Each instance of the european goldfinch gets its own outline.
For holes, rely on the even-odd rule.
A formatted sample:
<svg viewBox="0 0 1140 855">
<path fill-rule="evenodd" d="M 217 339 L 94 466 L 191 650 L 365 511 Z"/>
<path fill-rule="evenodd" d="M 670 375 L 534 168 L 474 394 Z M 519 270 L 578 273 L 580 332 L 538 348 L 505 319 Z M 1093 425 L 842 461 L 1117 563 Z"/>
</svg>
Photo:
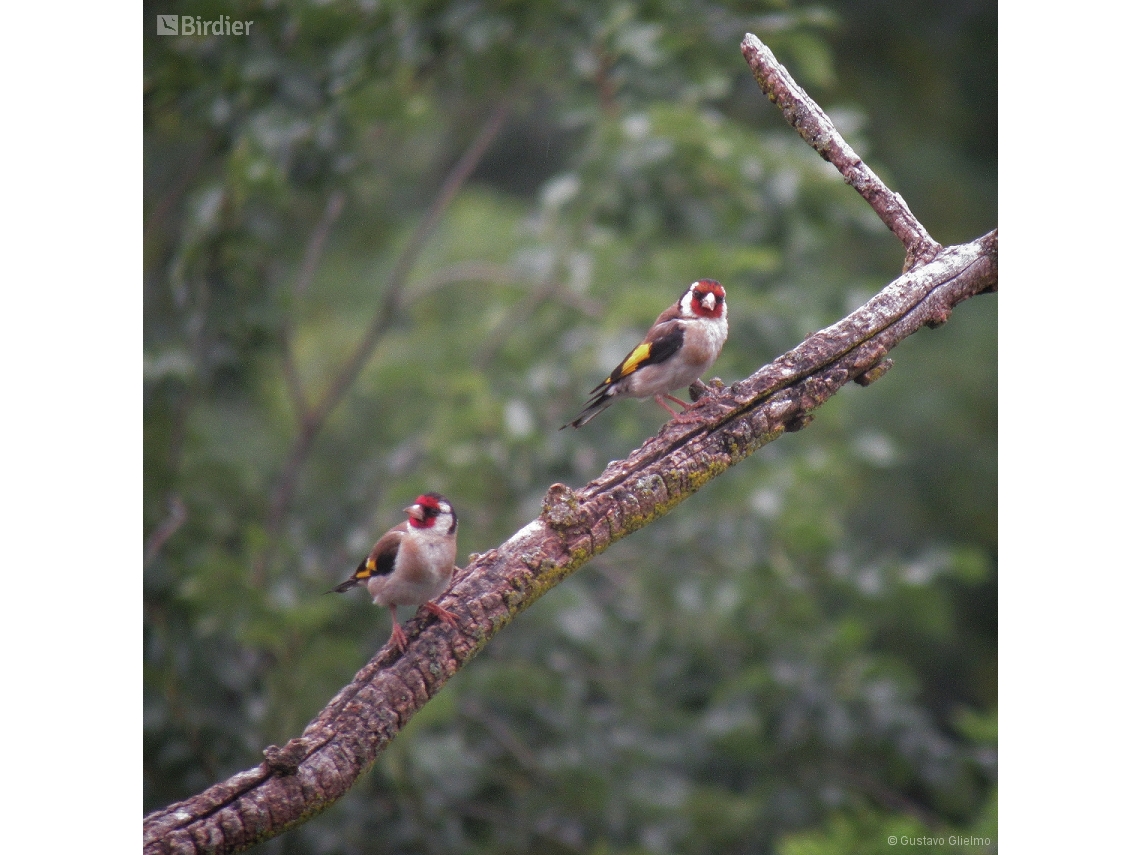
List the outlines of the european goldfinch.
<svg viewBox="0 0 1140 855">
<path fill-rule="evenodd" d="M 398 621 L 397 605 L 425 605 L 428 610 L 452 627 L 456 626 L 456 616 L 432 601 L 446 591 L 452 578 L 456 553 L 457 516 L 451 504 L 440 494 L 431 492 L 419 496 L 414 504 L 404 510 L 409 520 L 392 528 L 378 540 L 367 557 L 359 566 L 352 577 L 329 592 L 343 593 L 358 585 L 365 585 L 375 604 L 389 607 L 392 619 L 391 639 L 402 652 L 407 648 L 407 638 Z"/>
<path fill-rule="evenodd" d="M 676 419 L 682 420 L 682 413 L 674 412 L 665 402 L 666 398 L 680 405 L 683 413 L 695 406 L 668 394 L 671 390 L 692 384 L 715 362 L 727 338 L 728 330 L 725 290 L 717 280 L 701 279 L 691 284 L 676 303 L 660 314 L 641 343 L 628 354 L 606 379 L 591 391 L 592 398 L 577 418 L 562 427 L 581 427 L 616 400 L 623 397 L 647 398 L 651 396 Z"/>
</svg>

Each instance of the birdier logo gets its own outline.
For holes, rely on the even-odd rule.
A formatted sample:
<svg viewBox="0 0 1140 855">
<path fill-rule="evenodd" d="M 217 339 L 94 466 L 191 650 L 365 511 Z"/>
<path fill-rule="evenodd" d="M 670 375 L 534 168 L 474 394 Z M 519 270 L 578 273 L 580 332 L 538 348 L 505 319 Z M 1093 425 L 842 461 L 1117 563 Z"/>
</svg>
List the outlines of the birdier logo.
<svg viewBox="0 0 1140 855">
<path fill-rule="evenodd" d="M 254 21 L 234 21 L 227 15 L 223 15 L 213 20 L 204 20 L 199 16 L 168 14 L 158 14 L 157 19 L 157 35 L 193 35 L 197 36 L 216 35 L 250 35 Z"/>
</svg>

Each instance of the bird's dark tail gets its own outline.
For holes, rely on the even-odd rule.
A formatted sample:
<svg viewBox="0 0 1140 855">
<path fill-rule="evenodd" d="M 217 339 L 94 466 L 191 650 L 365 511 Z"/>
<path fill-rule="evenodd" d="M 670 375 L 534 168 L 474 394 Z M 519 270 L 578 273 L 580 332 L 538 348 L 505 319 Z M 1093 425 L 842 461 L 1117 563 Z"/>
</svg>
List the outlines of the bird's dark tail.
<svg viewBox="0 0 1140 855">
<path fill-rule="evenodd" d="M 324 593 L 342 593 L 346 592 L 360 583 L 360 579 L 352 578 L 342 583 L 334 588 Z"/>
<path fill-rule="evenodd" d="M 580 428 L 609 406 L 614 400 L 607 380 L 602 386 L 601 391 L 594 390 L 597 392 L 575 419 L 559 428 L 559 430 L 569 427 Z"/>
</svg>

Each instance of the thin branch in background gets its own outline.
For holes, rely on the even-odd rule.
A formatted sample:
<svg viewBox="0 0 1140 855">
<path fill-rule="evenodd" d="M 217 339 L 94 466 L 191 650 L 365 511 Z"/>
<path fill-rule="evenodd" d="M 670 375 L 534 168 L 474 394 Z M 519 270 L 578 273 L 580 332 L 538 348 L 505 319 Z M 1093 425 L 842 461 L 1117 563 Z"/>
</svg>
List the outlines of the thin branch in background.
<svg viewBox="0 0 1140 855">
<path fill-rule="evenodd" d="M 346 199 L 345 193 L 338 189 L 331 194 L 320 219 L 314 228 L 306 245 L 301 267 L 291 289 L 293 304 L 305 294 L 311 285 L 332 229 L 342 212 Z M 282 370 L 298 422 L 299 427 L 303 427 L 308 409 L 308 404 L 297 368 L 292 346 L 293 332 L 290 312 L 286 312 L 281 329 Z"/>
<path fill-rule="evenodd" d="M 537 309 L 551 297 L 560 287 L 557 282 L 549 282 L 528 292 L 524 298 L 515 304 L 502 320 L 485 336 L 484 343 L 472 358 L 472 364 L 478 371 L 485 371 L 495 355 L 503 345 L 510 331 L 521 328 Z"/>
<path fill-rule="evenodd" d="M 144 569 L 152 563 L 168 540 L 172 537 L 185 522 L 188 516 L 186 506 L 177 494 L 171 494 L 168 500 L 168 513 L 161 523 L 155 529 L 147 540 L 144 555 Z"/>
<path fill-rule="evenodd" d="M 611 55 L 604 46 L 599 45 L 594 52 L 595 65 L 594 82 L 602 109 L 606 116 L 610 118 L 616 117 L 619 112 L 617 100 L 617 89 L 613 79 L 612 72 L 614 63 Z"/>
<path fill-rule="evenodd" d="M 471 360 L 474 367 L 481 370 L 485 369 L 512 329 L 520 329 L 528 318 L 545 302 L 555 300 L 592 318 L 600 317 L 602 310 L 600 301 L 574 293 L 556 281 L 532 289 L 486 336 L 484 345 Z M 486 262 L 463 262 L 437 272 L 423 283 L 409 290 L 408 301 L 417 300 L 442 287 L 465 282 L 479 282 L 495 284 L 520 284 L 526 281 L 513 267 Z"/>
<path fill-rule="evenodd" d="M 591 319 L 597 320 L 602 318 L 604 311 L 604 305 L 601 301 L 582 294 L 578 294 L 566 288 L 559 288 L 551 295 L 553 299 Z"/>
<path fill-rule="evenodd" d="M 339 189 L 331 193 L 320 219 L 314 228 L 305 249 L 301 268 L 292 288 L 292 295 L 295 299 L 303 296 L 311 285 L 332 229 L 342 212 L 346 201 L 346 194 Z"/>
<path fill-rule="evenodd" d="M 492 262 L 478 261 L 464 261 L 436 271 L 428 278 L 408 289 L 407 294 L 408 303 L 414 302 L 436 290 L 449 285 L 472 282 L 482 282 L 494 284 L 510 284 L 524 282 L 525 278 L 513 267 Z"/>
<path fill-rule="evenodd" d="M 881 219 L 903 244 L 907 253 L 906 271 L 914 264 L 929 261 L 941 248 L 910 210 L 902 196 L 890 190 L 845 141 L 831 120 L 776 59 L 771 50 L 750 32 L 742 42 L 741 50 L 760 88 L 782 112 L 788 122 L 810 146 L 838 170 L 846 182 L 859 192 Z"/>
<path fill-rule="evenodd" d="M 172 410 L 169 446 L 167 450 L 167 465 L 171 473 L 176 473 L 180 470 L 187 431 L 187 426 L 196 397 L 197 381 L 192 379 L 187 386 L 181 390 Z M 168 500 L 168 514 L 147 540 L 144 550 L 144 569 L 154 561 L 169 540 L 185 522 L 188 517 L 188 510 L 178 493 L 171 493 Z"/>
<path fill-rule="evenodd" d="M 495 356 L 504 345 L 512 331 L 525 328 L 526 323 L 542 305 L 555 300 L 591 318 L 599 318 L 602 312 L 602 303 L 584 295 L 577 295 L 558 281 L 551 281 L 529 292 L 524 299 L 515 304 L 512 309 L 486 336 L 484 345 L 478 350 L 472 359 L 473 366 L 482 371 L 486 370 Z"/>
<path fill-rule="evenodd" d="M 884 808 L 908 815 L 930 830 L 945 832 L 945 825 L 938 816 L 913 800 L 891 788 L 870 775 L 846 765 L 833 765 L 831 771 L 834 776 L 845 780 L 853 787 L 867 794 Z"/>
<path fill-rule="evenodd" d="M 329 416 L 342 399 L 373 353 L 383 333 L 393 324 L 402 301 L 408 275 L 421 254 L 424 246 L 450 204 L 468 179 L 504 125 L 508 112 L 507 104 L 501 104 L 489 117 L 479 133 L 447 176 L 425 216 L 400 255 L 388 279 L 385 297 L 354 351 L 315 405 L 306 412 L 273 495 L 267 525 L 271 535 L 278 532 L 286 510 L 293 497 L 301 470 L 310 453 L 316 438 Z"/>
<path fill-rule="evenodd" d="M 211 133 L 199 144 L 192 155 L 184 161 L 185 166 L 175 184 L 161 197 L 145 220 L 143 233 L 144 241 L 163 223 L 190 187 L 210 152 L 218 143 L 218 139 Z"/>
<path fill-rule="evenodd" d="M 170 472 L 177 473 L 181 466 L 188 421 L 200 390 L 200 376 L 204 362 L 205 344 L 204 325 L 201 321 L 208 298 L 207 289 L 200 281 L 192 291 L 196 300 L 188 312 L 186 327 L 190 341 L 189 346 L 196 369 L 195 374 L 180 391 L 172 409 L 169 447 L 167 451 L 167 462 Z M 161 199 L 144 222 L 144 239 L 160 226 L 192 184 L 203 164 L 218 141 L 213 135 L 208 135 L 199 145 L 187 162 L 178 181 Z M 171 493 L 168 498 L 168 513 L 147 539 L 144 549 L 144 570 L 156 559 L 165 545 L 188 519 L 188 509 L 179 495 Z"/>
<path fill-rule="evenodd" d="M 507 753 L 512 756 L 521 768 L 532 775 L 545 777 L 545 773 L 534 754 L 525 743 L 524 739 L 515 733 L 507 723 L 475 698 L 464 700 L 459 712 L 486 730 Z"/>
</svg>

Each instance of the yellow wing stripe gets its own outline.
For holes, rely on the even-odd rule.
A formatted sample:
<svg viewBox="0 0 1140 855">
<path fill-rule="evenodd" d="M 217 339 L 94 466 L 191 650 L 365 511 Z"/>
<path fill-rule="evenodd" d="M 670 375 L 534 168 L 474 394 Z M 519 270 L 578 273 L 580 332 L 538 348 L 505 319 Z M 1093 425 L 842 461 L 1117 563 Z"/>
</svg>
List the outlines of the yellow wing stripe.
<svg viewBox="0 0 1140 855">
<path fill-rule="evenodd" d="M 619 378 L 624 378 L 639 368 L 649 357 L 651 348 L 650 344 L 642 343 L 633 350 L 619 368 Z"/>
<path fill-rule="evenodd" d="M 354 579 L 366 579 L 373 575 L 375 571 L 375 563 L 373 559 L 370 558 L 360 566 L 354 575 Z"/>
</svg>

